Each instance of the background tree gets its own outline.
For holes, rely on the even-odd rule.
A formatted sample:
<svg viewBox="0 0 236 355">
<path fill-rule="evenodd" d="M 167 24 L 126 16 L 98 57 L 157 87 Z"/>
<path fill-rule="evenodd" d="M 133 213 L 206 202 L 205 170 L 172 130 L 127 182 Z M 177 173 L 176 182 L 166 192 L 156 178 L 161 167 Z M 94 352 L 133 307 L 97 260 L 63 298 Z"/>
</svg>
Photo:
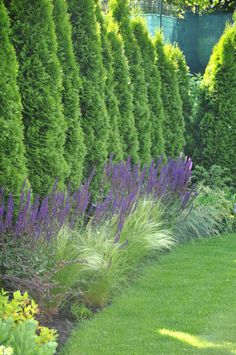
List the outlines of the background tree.
<svg viewBox="0 0 236 355">
<path fill-rule="evenodd" d="M 80 100 L 79 98 L 81 86 L 81 80 L 79 74 L 79 67 L 73 51 L 72 38 L 72 30 L 69 16 L 67 10 L 67 5 L 65 0 L 54 0 L 53 13 L 55 22 L 58 45 L 58 55 L 63 73 L 63 84 L 62 101 L 64 108 L 64 114 L 67 124 L 65 148 L 65 154 L 66 160 L 70 168 L 70 174 L 68 178 L 74 188 L 78 186 L 82 177 L 85 149 L 83 133 L 81 126 Z"/>
<path fill-rule="evenodd" d="M 143 66 L 145 74 L 145 78 L 147 85 L 149 106 L 150 110 L 151 132 L 151 154 L 153 158 L 157 157 L 164 154 L 164 141 L 163 134 L 164 116 L 163 105 L 161 95 L 161 83 L 160 74 L 156 62 L 157 58 L 156 57 L 155 48 L 151 38 L 150 37 L 146 24 L 142 18 L 135 18 L 132 22 L 132 28 L 133 32 L 138 44 L 142 55 L 143 61 Z"/>
<path fill-rule="evenodd" d="M 214 164 L 229 169 L 234 180 L 234 184 L 236 184 L 236 166 L 235 162 L 236 142 L 236 62 L 235 58 L 236 44 L 236 22 L 232 25 L 227 25 L 224 33 L 214 49 L 207 68 L 203 78 L 203 83 L 201 100 L 198 120 L 200 131 L 199 144 L 198 155 L 201 157 L 199 163 L 208 168 Z"/>
<path fill-rule="evenodd" d="M 14 194 L 18 195 L 22 186 L 24 180 L 27 176 L 26 162 L 24 154 L 25 152 L 23 141 L 23 127 L 21 111 L 22 111 L 20 96 L 17 84 L 17 69 L 18 69 L 15 52 L 10 40 L 9 18 L 5 7 L 2 0 L 0 0 L 0 55 L 0 132 L 0 186 L 8 193 L 12 192 Z"/>
<path fill-rule="evenodd" d="M 47 194 L 57 177 L 62 187 L 64 180 L 68 174 L 68 167 L 64 158 L 64 148 L 66 123 L 62 112 L 61 97 L 62 81 L 60 64 L 57 55 L 57 44 L 55 32 L 55 28 L 52 15 L 52 4 L 50 0 L 33 1 L 24 0 L 11 2 L 10 11 L 14 42 L 19 64 L 19 85 L 22 99 L 23 109 L 23 115 L 25 130 L 25 140 L 27 160 L 30 181 L 34 191 L 41 194 Z"/>
<path fill-rule="evenodd" d="M 133 112 L 133 97 L 131 89 L 131 83 L 129 75 L 129 69 L 127 60 L 124 54 L 124 50 L 123 41 L 121 36 L 118 32 L 118 28 L 114 23 L 110 21 L 109 25 L 108 34 L 108 39 L 110 43 L 113 57 L 114 59 L 113 65 L 114 87 L 114 91 L 118 101 L 120 116 L 120 123 L 119 127 L 120 129 L 121 141 L 124 158 L 130 157 L 134 163 L 137 163 L 139 159 L 138 152 L 138 141 L 137 130 L 135 126 L 135 122 Z"/>
<path fill-rule="evenodd" d="M 183 149 L 184 143 L 184 120 L 182 108 L 182 104 L 180 95 L 177 75 L 175 70 L 174 65 L 171 59 L 168 47 L 165 49 L 164 47 L 162 34 L 159 32 L 157 32 L 155 38 L 155 46 L 158 60 L 157 61 L 157 65 L 160 71 L 161 79 L 161 94 L 163 103 L 165 118 L 165 123 L 163 132 L 165 141 L 165 151 L 167 156 L 173 157 L 179 155 Z"/>
<path fill-rule="evenodd" d="M 148 102 L 147 86 L 145 80 L 145 76 L 141 53 L 132 31 L 128 0 L 109 0 L 111 16 L 118 25 L 120 31 L 124 41 L 125 54 L 128 60 L 133 93 L 134 114 L 136 127 L 137 128 L 139 145 L 139 156 L 142 163 L 148 163 L 151 158 L 151 133 L 150 114 Z"/>
<path fill-rule="evenodd" d="M 108 141 L 108 149 L 109 155 L 113 154 L 115 159 L 118 161 L 122 160 L 123 156 L 120 129 L 119 129 L 121 117 L 120 118 L 119 106 L 117 98 L 115 94 L 115 85 L 114 76 L 113 63 L 115 59 L 113 56 L 111 46 L 108 39 L 108 33 L 107 24 L 101 10 L 100 3 L 98 0 L 95 0 L 96 8 L 96 16 L 100 26 L 101 41 L 103 61 L 104 67 L 106 71 L 105 92 L 105 96 L 106 106 L 109 118 L 110 125 Z"/>
<path fill-rule="evenodd" d="M 172 60 L 177 76 L 179 88 L 179 91 L 182 103 L 182 107 L 185 125 L 185 133 L 186 147 L 185 152 L 190 155 L 194 153 L 188 150 L 190 149 L 192 138 L 193 116 L 193 101 L 190 82 L 190 76 L 189 69 L 187 66 L 183 52 L 176 46 L 171 45 L 167 45 L 169 55 Z"/>
<path fill-rule="evenodd" d="M 82 116 L 82 125 L 85 136 L 85 140 L 87 149 L 87 155 L 85 161 L 85 174 L 89 175 L 94 168 L 96 168 L 96 178 L 94 181 L 94 191 L 96 190 L 96 186 L 100 176 L 104 162 L 106 161 L 108 155 L 107 144 L 109 133 L 109 125 L 104 96 L 105 90 L 105 71 L 103 66 L 99 28 L 96 22 L 94 0 L 69 0 L 68 4 L 71 17 L 73 32 L 72 38 L 76 57 L 80 67 L 80 73 L 82 80 L 82 88 L 80 100 Z"/>
</svg>

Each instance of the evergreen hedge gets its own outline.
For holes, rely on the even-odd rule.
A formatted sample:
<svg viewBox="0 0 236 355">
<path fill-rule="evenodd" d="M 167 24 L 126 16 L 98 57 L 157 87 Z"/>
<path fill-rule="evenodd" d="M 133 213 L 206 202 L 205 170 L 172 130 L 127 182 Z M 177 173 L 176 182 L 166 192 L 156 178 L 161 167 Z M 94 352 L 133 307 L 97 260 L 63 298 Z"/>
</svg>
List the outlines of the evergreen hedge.
<svg viewBox="0 0 236 355">
<path fill-rule="evenodd" d="M 184 119 L 185 127 L 185 138 L 186 142 L 185 153 L 192 155 L 191 154 L 193 153 L 189 151 L 189 147 L 191 146 L 192 136 L 191 132 L 193 124 L 193 100 L 191 96 L 190 80 L 190 76 L 189 69 L 186 63 L 186 61 L 183 53 L 179 47 L 171 45 L 167 45 L 169 55 L 173 62 L 177 76 L 179 87 L 179 91 L 182 103 L 182 107 Z M 186 150 L 187 147 L 187 152 Z"/>
<path fill-rule="evenodd" d="M 131 88 L 131 83 L 129 75 L 129 69 L 127 60 L 124 54 L 124 46 L 123 41 L 121 36 L 118 32 L 117 26 L 113 22 L 109 22 L 108 39 L 110 43 L 113 57 L 114 58 L 113 67 L 114 87 L 114 91 L 118 101 L 120 116 L 120 123 L 119 127 L 120 129 L 121 141 L 124 159 L 131 157 L 133 163 L 137 163 L 139 159 L 138 152 L 138 140 L 137 129 L 136 129 L 133 111 L 133 96 Z"/>
<path fill-rule="evenodd" d="M 7 12 L 2 0 L 0 0 L 0 85 L 0 168 L 0 190 L 2 186 L 7 193 L 12 192 L 18 196 L 24 180 L 27 176 L 26 162 L 24 157 L 25 151 L 23 141 L 23 136 L 22 109 L 19 91 L 17 84 L 17 73 L 18 69 L 16 57 L 14 49 L 10 41 L 10 25 Z"/>
<path fill-rule="evenodd" d="M 164 154 L 164 140 L 163 136 L 164 114 L 163 105 L 161 95 L 161 80 L 159 71 L 156 62 L 156 57 L 155 48 L 152 40 L 150 37 L 146 24 L 142 18 L 135 18 L 132 22 L 132 29 L 135 37 L 139 46 L 142 56 L 143 60 L 143 64 L 145 75 L 145 79 L 147 84 L 148 96 L 150 110 L 151 132 L 151 154 L 153 158 L 157 157 Z"/>
<path fill-rule="evenodd" d="M 136 40 L 132 32 L 128 0 L 109 0 L 111 15 L 118 26 L 124 41 L 125 54 L 128 60 L 133 93 L 134 114 L 136 127 L 137 128 L 139 145 L 139 156 L 140 160 L 143 164 L 149 162 L 151 158 L 151 131 L 150 112 L 148 102 L 147 86 L 145 80 L 145 76 L 142 58 L 140 50 Z"/>
<path fill-rule="evenodd" d="M 82 83 L 79 74 L 79 67 L 74 54 L 72 40 L 72 30 L 69 16 L 67 10 L 67 5 L 65 0 L 53 0 L 53 12 L 55 23 L 58 46 L 58 55 L 63 73 L 63 84 L 62 101 L 64 109 L 64 114 L 67 124 L 65 148 L 65 154 L 66 160 L 70 168 L 70 174 L 68 179 L 71 183 L 73 188 L 76 188 L 79 184 L 82 177 L 85 152 L 85 148 L 83 132 L 81 126 L 81 122 L 80 101 L 79 96 Z"/>
<path fill-rule="evenodd" d="M 165 152 L 167 156 L 174 157 L 178 156 L 183 150 L 184 144 L 184 120 L 182 107 L 182 103 L 179 90 L 178 80 L 174 65 L 171 59 L 168 47 L 164 47 L 162 34 L 159 32 L 157 32 L 154 41 L 158 60 L 157 61 L 157 65 L 160 71 L 161 79 L 161 94 L 163 103 L 165 118 L 164 130 L 163 130 L 165 142 Z"/>
<path fill-rule="evenodd" d="M 202 95 L 199 114 L 198 118 L 200 131 L 199 143 L 198 155 L 201 157 L 199 163 L 207 168 L 213 165 L 219 165 L 230 170 L 234 184 L 236 184 L 236 161 L 235 157 L 236 149 L 236 59 L 235 55 L 236 51 L 236 22 L 232 25 L 227 25 L 223 35 L 214 49 L 205 73 L 203 80 Z"/>
<path fill-rule="evenodd" d="M 108 142 L 108 153 L 114 155 L 114 160 L 121 161 L 123 157 L 120 129 L 120 123 L 121 119 L 119 109 L 119 105 L 118 100 L 115 94 L 115 86 L 113 64 L 115 60 L 113 56 L 112 49 L 108 37 L 108 32 L 107 23 L 102 13 L 99 0 L 95 0 L 96 8 L 96 17 L 98 21 L 100 26 L 101 42 L 102 48 L 103 64 L 106 71 L 105 92 L 105 98 L 106 106 L 110 124 Z"/>
<path fill-rule="evenodd" d="M 85 140 L 87 151 L 85 162 L 85 174 L 88 176 L 95 167 L 96 169 L 96 177 L 94 180 L 93 190 L 95 191 L 101 174 L 103 165 L 107 158 L 108 154 L 107 145 L 109 134 L 109 124 L 104 95 L 105 91 L 105 71 L 103 65 L 99 27 L 96 21 L 94 0 L 68 0 L 68 6 L 71 17 L 72 26 L 73 30 L 72 35 L 75 54 L 80 67 L 80 73 L 82 80 L 82 88 L 80 100 L 82 116 L 82 125 L 85 136 Z"/>
<path fill-rule="evenodd" d="M 52 4 L 50 0 L 33 1 L 23 0 L 11 2 L 10 13 L 13 32 L 13 38 L 19 64 L 19 84 L 23 107 L 23 117 L 25 129 L 25 140 L 27 161 L 30 181 L 35 193 L 46 194 L 51 188 L 57 178 L 61 186 L 68 175 L 68 167 L 64 157 L 64 150 L 66 123 L 62 111 L 61 99 L 62 81 L 61 69 L 59 61 L 57 57 L 57 45 L 54 22 L 52 15 Z"/>
</svg>

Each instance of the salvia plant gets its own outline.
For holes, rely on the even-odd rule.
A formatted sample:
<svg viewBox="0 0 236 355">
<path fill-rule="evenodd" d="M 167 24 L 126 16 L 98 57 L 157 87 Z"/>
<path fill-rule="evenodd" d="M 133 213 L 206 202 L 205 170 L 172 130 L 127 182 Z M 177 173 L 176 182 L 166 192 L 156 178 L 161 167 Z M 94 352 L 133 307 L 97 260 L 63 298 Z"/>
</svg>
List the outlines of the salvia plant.
<svg viewBox="0 0 236 355">
<path fill-rule="evenodd" d="M 128 216 L 134 209 L 140 198 L 148 197 L 153 200 L 164 200 L 174 202 L 178 201 L 179 210 L 185 209 L 191 202 L 196 193 L 190 188 L 190 184 L 192 163 L 191 159 L 180 156 L 177 160 L 170 159 L 164 164 L 161 157 L 159 160 L 153 160 L 149 166 L 145 166 L 141 168 L 140 164 L 132 165 L 131 158 L 124 162 L 114 163 L 112 156 L 104 167 L 103 178 L 99 195 L 100 197 L 94 202 L 91 197 L 90 190 L 91 181 L 94 177 L 94 172 L 85 183 L 80 185 L 76 191 L 71 191 L 70 184 L 65 192 L 57 190 L 57 182 L 55 183 L 51 192 L 42 199 L 39 195 L 33 196 L 31 190 L 26 190 L 24 184 L 22 189 L 20 202 L 17 206 L 14 201 L 13 194 L 10 194 L 7 199 L 4 195 L 4 189 L 0 190 L 0 235 L 7 233 L 19 237 L 25 235 L 37 240 L 42 238 L 49 241 L 56 235 L 65 224 L 74 229 L 77 224 L 82 225 L 92 220 L 92 223 L 100 223 L 107 219 L 116 217 L 117 223 L 117 234 L 114 241 L 119 241 L 119 236 L 125 221 Z"/>
</svg>

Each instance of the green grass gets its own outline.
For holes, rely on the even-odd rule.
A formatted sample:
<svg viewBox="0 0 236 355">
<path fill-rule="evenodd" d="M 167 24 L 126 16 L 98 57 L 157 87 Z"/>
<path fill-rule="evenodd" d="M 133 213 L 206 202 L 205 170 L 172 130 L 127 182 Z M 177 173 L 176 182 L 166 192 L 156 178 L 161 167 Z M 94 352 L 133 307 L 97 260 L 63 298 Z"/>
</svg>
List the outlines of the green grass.
<svg viewBox="0 0 236 355">
<path fill-rule="evenodd" d="M 236 318 L 235 314 L 236 306 L 236 234 L 184 244 L 170 254 L 163 256 L 159 262 L 146 267 L 141 278 L 122 295 L 116 298 L 110 307 L 95 316 L 93 320 L 80 323 L 62 352 L 65 355 L 99 355 L 116 355 L 123 354 L 127 355 L 166 354 L 204 354 L 208 355 L 225 354 L 236 354 Z"/>
</svg>

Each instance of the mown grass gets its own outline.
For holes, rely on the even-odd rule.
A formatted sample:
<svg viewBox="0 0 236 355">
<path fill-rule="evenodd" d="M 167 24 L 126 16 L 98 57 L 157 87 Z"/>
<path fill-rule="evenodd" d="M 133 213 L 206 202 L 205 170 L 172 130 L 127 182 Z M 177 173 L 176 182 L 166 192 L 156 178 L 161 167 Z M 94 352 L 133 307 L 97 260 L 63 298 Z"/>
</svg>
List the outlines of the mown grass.
<svg viewBox="0 0 236 355">
<path fill-rule="evenodd" d="M 111 306 L 95 316 L 93 320 L 80 323 L 61 353 L 64 355 L 95 354 L 110 355 L 116 355 L 123 354 L 127 355 L 166 354 L 204 354 L 208 355 L 225 354 L 236 354 L 236 319 L 235 315 L 236 305 L 236 233 L 231 235 L 189 243 L 183 245 L 170 254 L 163 256 L 159 262 L 147 267 L 140 279 L 121 296 L 117 297 Z"/>
</svg>

